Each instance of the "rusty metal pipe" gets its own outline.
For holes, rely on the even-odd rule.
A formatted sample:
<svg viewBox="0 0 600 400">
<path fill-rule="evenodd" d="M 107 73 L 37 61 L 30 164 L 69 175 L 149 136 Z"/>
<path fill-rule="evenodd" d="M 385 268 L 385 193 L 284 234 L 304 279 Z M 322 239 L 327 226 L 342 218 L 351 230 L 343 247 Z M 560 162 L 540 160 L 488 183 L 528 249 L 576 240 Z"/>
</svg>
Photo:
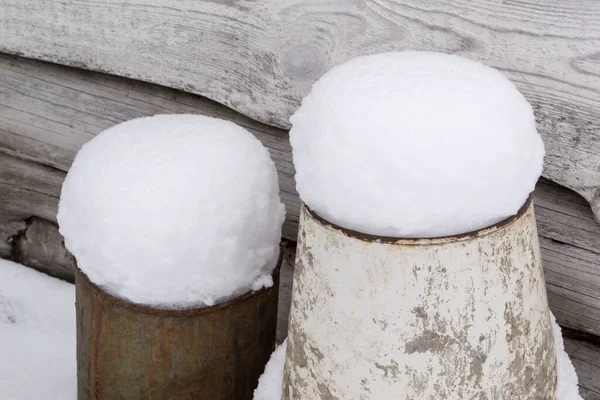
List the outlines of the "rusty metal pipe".
<svg viewBox="0 0 600 400">
<path fill-rule="evenodd" d="M 76 269 L 77 356 L 78 400 L 251 400 L 259 378 L 275 346 L 280 257 L 279 263 L 273 274 L 274 286 L 251 292 L 216 306 L 181 310 L 167 310 L 138 305 L 113 296 L 91 282 L 81 270 Z"/>
<path fill-rule="evenodd" d="M 302 205 L 283 385 L 283 400 L 388 400 L 429 399 L 554 400 L 557 381 L 555 352 L 533 207 L 530 198 L 517 215 L 491 227 L 462 235 L 427 239 L 403 239 L 371 236 L 348 230 L 328 222 Z"/>
</svg>

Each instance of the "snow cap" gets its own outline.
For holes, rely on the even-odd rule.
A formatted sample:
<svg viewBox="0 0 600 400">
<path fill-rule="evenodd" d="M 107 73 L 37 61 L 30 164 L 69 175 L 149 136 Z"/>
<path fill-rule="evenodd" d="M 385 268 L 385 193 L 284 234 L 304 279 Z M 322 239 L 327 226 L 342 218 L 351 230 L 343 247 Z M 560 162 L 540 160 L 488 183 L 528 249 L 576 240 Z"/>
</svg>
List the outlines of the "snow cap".
<svg viewBox="0 0 600 400">
<path fill-rule="evenodd" d="M 95 283 L 114 295 L 139 303 L 164 308 L 183 308 L 214 304 L 251 290 L 272 285 L 271 275 L 277 260 L 285 210 L 280 200 L 276 169 L 267 149 L 251 133 L 231 122 L 199 115 L 158 115 L 127 121 L 102 132 L 81 148 L 63 184 L 58 215 L 61 234 L 65 237 L 65 245 L 76 258 L 80 269 Z"/>
<path fill-rule="evenodd" d="M 532 107 L 511 81 L 498 71 L 475 61 L 453 55 L 429 52 L 405 51 L 364 56 L 335 67 L 318 80 L 291 119 L 293 126 L 290 133 L 298 192 L 305 203 L 320 216 L 340 226 L 373 235 L 423 238 L 459 234 L 487 227 L 517 213 L 533 190 L 542 170 L 544 146 L 538 133 Z"/>
</svg>

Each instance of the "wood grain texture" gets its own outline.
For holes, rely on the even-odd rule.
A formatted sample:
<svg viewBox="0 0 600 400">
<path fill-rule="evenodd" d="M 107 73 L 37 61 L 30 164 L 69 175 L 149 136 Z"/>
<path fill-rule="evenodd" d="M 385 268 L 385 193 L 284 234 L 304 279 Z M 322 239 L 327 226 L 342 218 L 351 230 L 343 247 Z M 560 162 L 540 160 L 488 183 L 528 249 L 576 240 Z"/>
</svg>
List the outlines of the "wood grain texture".
<svg viewBox="0 0 600 400">
<path fill-rule="evenodd" d="M 9 189 L 0 193 L 0 256 L 9 257 L 15 253 L 16 245 L 32 216 L 54 222 L 61 183 L 79 147 L 100 131 L 124 120 L 159 113 L 193 113 L 215 116 L 231 120 L 251 130 L 268 148 L 278 168 L 281 195 L 287 209 L 287 217 L 284 227 L 284 237 L 295 241 L 300 203 L 295 188 L 291 149 L 286 131 L 261 124 L 202 97 L 142 82 L 11 56 L 0 56 L 0 177 L 0 184 Z M 541 180 L 535 193 L 536 212 L 550 303 L 561 324 L 580 330 L 600 335 L 600 224 L 595 222 L 588 203 L 578 194 L 545 180 Z M 34 251 L 35 243 L 42 247 L 45 239 L 30 240 L 28 254 L 39 263 L 41 251 Z M 49 258 L 53 264 L 61 265 L 59 248 Z M 40 233 L 26 237 L 44 238 Z M 26 256 L 19 261 L 28 264 Z M 50 230 L 57 226 L 43 225 Z"/>
<path fill-rule="evenodd" d="M 264 123 L 285 128 L 289 127 L 288 119 L 315 80 L 333 66 L 356 56 L 384 51 L 407 49 L 433 50 L 459 54 L 482 61 L 505 72 L 533 104 L 548 151 L 544 176 L 576 191 L 588 200 L 600 216 L 600 18 L 600 2 L 593 0 L 454 0 L 324 0 L 263 0 L 259 2 L 247 0 L 218 1 L 210 0 L 103 0 L 5 0 L 0 3 L 0 51 L 133 78 L 203 95 Z"/>
<path fill-rule="evenodd" d="M 75 262 L 73 258 L 64 246 L 63 238 L 55 224 L 49 221 L 34 217 L 27 220 L 25 228 L 20 231 L 12 238 L 14 251 L 12 257 L 13 261 L 18 263 L 25 264 L 37 270 L 47 274 L 70 282 L 74 282 L 73 273 L 74 275 Z"/>
<path fill-rule="evenodd" d="M 580 394 L 584 400 L 600 400 L 600 341 L 590 342 L 564 336 L 565 349 L 569 355 L 577 372 L 579 380 Z"/>
<path fill-rule="evenodd" d="M 563 325 L 578 330 L 585 331 L 600 336 L 600 224 L 596 221 L 586 201 L 574 192 L 543 179 L 538 183 L 534 196 L 535 209 L 548 294 L 550 305 L 558 320 Z"/>
<path fill-rule="evenodd" d="M 18 233 L 23 231 L 26 227 L 26 221 L 18 221 L 16 222 L 7 220 L 3 218 L 0 218 L 0 258 L 11 259 L 13 255 L 14 251 L 14 238 Z"/>
<path fill-rule="evenodd" d="M 289 313 L 291 305 L 291 297 L 293 282 L 293 270 L 295 262 L 296 243 L 294 242 L 284 240 L 282 244 L 283 254 L 283 260 L 280 272 L 278 308 L 277 335 L 276 339 L 278 344 L 282 343 L 287 336 L 288 328 Z"/>
<path fill-rule="evenodd" d="M 5 220 L 20 221 L 32 217 L 37 217 L 49 220 L 55 220 L 58 209 L 57 199 L 59 198 L 61 186 L 64 179 L 65 173 L 33 162 L 26 162 L 16 157 L 2 153 L 0 148 L 0 192 L 0 218 Z"/>
</svg>

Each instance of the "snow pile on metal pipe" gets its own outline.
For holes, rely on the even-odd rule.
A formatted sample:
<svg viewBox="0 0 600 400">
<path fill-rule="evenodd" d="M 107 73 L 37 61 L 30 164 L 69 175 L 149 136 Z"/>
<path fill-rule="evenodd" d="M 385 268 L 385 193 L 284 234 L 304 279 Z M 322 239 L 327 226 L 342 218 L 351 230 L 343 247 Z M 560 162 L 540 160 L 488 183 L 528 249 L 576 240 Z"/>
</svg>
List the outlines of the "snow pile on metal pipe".
<svg viewBox="0 0 600 400">
<path fill-rule="evenodd" d="M 112 294 L 136 303 L 162 308 L 184 308 L 213 305 L 249 291 L 272 285 L 271 274 L 277 262 L 282 225 L 285 215 L 284 207 L 280 200 L 277 173 L 268 151 L 250 132 L 228 121 L 196 115 L 159 115 L 127 121 L 102 132 L 82 147 L 78 153 L 63 185 L 58 214 L 58 221 L 67 247 L 76 258 L 79 268 L 97 285 Z"/>
<path fill-rule="evenodd" d="M 516 213 L 533 190 L 542 170 L 544 148 L 531 106 L 510 80 L 497 70 L 466 58 L 438 53 L 407 51 L 360 57 L 335 67 L 319 79 L 291 119 L 293 126 L 290 132 L 298 191 L 303 202 L 325 219 L 343 227 L 375 235 L 401 237 L 431 237 L 452 235 L 480 229 L 498 222 Z"/>
</svg>

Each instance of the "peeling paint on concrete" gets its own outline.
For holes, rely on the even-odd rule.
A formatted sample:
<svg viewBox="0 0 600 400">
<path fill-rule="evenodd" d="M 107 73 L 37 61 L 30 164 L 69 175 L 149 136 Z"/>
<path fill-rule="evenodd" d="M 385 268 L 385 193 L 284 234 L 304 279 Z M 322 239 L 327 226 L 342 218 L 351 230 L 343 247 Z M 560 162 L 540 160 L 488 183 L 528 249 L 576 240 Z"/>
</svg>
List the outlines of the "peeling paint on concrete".
<svg viewBox="0 0 600 400">
<path fill-rule="evenodd" d="M 364 399 L 420 399 L 537 400 L 554 399 L 556 387 L 556 363 L 536 228 L 532 207 L 530 203 L 525 210 L 506 223 L 471 234 L 448 238 L 412 240 L 369 240 L 331 225 L 302 208 L 283 388 L 283 400 Z"/>
</svg>

